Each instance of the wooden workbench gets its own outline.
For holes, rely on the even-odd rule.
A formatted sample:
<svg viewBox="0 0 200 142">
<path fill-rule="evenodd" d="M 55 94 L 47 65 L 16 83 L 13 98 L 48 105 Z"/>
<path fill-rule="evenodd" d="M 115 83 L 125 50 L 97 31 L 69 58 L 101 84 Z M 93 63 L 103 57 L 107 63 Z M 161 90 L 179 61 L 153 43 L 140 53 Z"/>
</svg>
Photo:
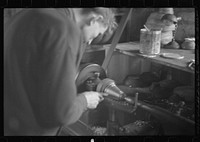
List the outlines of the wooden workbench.
<svg viewBox="0 0 200 142">
<path fill-rule="evenodd" d="M 159 55 L 154 56 L 156 57 L 151 57 L 145 56 L 139 53 L 139 42 L 129 42 L 127 43 L 121 43 L 117 44 L 115 51 L 127 55 L 131 56 L 135 56 L 150 60 L 150 61 L 154 62 L 167 66 L 191 73 L 194 73 L 194 70 L 189 69 L 187 66 L 189 61 L 196 58 L 195 57 L 194 50 L 173 49 L 163 49 L 162 47 L 160 53 L 176 53 L 185 57 L 182 59 L 170 59 L 162 57 Z M 91 52 L 105 50 L 105 54 L 107 54 L 107 52 L 110 46 L 110 44 L 106 44 L 108 45 L 90 45 L 92 46 L 87 49 L 87 52 Z"/>
</svg>

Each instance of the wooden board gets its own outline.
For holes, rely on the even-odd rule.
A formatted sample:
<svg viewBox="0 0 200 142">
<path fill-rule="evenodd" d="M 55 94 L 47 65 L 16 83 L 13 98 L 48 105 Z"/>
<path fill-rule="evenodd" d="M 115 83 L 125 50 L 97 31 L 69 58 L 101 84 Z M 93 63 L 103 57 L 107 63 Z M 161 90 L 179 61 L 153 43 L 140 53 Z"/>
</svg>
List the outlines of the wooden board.
<svg viewBox="0 0 200 142">
<path fill-rule="evenodd" d="M 156 57 L 151 57 L 145 56 L 139 53 L 139 42 L 131 42 L 127 43 L 120 43 L 116 46 L 119 47 L 116 49 L 116 51 L 126 55 L 135 57 L 135 56 L 150 60 L 148 61 L 151 61 L 167 66 L 185 71 L 188 72 L 193 73 L 195 72 L 187 67 L 189 61 L 196 58 L 195 57 L 194 50 L 175 49 L 165 49 L 161 48 L 161 54 L 164 53 L 174 53 L 178 54 L 182 56 L 184 56 L 184 58 L 180 59 L 172 59 L 164 58 L 159 55 L 154 56 Z M 104 45 L 104 48 L 108 48 L 111 46 L 109 45 Z M 123 50 L 124 45 L 125 46 L 129 46 L 125 48 L 125 50 Z M 131 50 L 126 50 L 128 49 L 130 49 Z M 122 46 L 120 47 L 117 46 Z"/>
</svg>

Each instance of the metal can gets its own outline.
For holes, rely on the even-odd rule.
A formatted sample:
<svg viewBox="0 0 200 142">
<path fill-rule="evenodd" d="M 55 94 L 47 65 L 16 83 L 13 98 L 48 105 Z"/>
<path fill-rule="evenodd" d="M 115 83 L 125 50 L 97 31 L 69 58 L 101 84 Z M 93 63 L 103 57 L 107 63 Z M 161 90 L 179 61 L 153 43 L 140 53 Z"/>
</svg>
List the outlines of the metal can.
<svg viewBox="0 0 200 142">
<path fill-rule="evenodd" d="M 150 55 L 155 55 L 160 53 L 160 47 L 161 43 L 160 45 L 161 39 L 161 30 L 153 29 L 152 28 L 149 32 L 147 29 L 141 29 L 140 32 L 140 50 L 139 50 L 141 54 Z"/>
</svg>

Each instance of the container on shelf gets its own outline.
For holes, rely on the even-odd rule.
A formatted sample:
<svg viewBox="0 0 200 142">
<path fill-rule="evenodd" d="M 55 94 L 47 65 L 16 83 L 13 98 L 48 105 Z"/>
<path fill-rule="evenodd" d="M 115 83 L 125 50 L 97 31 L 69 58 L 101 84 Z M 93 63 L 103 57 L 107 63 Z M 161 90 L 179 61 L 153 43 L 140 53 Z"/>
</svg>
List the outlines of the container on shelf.
<svg viewBox="0 0 200 142">
<path fill-rule="evenodd" d="M 192 50 L 195 49 L 195 38 L 185 38 L 185 40 L 181 45 L 182 49 Z"/>
<path fill-rule="evenodd" d="M 150 55 L 155 55 L 160 53 L 161 39 L 161 30 L 156 29 L 152 29 L 148 31 L 147 29 L 141 29 L 140 32 L 140 52 L 141 54 Z"/>
</svg>

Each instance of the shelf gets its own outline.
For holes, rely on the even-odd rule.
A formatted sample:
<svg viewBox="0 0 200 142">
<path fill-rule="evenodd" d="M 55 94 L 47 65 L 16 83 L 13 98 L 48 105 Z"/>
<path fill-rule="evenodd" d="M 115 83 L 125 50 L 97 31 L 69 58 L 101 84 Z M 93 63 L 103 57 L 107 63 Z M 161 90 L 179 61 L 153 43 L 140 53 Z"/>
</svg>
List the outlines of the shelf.
<svg viewBox="0 0 200 142">
<path fill-rule="evenodd" d="M 164 58 L 159 55 L 156 55 L 156 57 L 151 57 L 145 56 L 139 53 L 139 42 L 130 42 L 128 43 L 121 43 L 117 44 L 115 51 L 129 56 L 135 56 L 150 60 L 153 62 L 157 63 L 174 68 L 191 73 L 194 73 L 194 71 L 187 67 L 189 61 L 193 59 L 195 59 L 195 55 L 193 50 L 174 49 L 164 49 L 162 48 L 160 53 L 176 53 L 185 57 L 182 59 L 172 59 Z M 108 45 L 91 45 L 91 46 L 88 50 L 87 48 L 87 52 L 97 51 L 106 50 L 107 53 L 108 48 L 109 50 L 110 44 L 106 44 Z"/>
</svg>

